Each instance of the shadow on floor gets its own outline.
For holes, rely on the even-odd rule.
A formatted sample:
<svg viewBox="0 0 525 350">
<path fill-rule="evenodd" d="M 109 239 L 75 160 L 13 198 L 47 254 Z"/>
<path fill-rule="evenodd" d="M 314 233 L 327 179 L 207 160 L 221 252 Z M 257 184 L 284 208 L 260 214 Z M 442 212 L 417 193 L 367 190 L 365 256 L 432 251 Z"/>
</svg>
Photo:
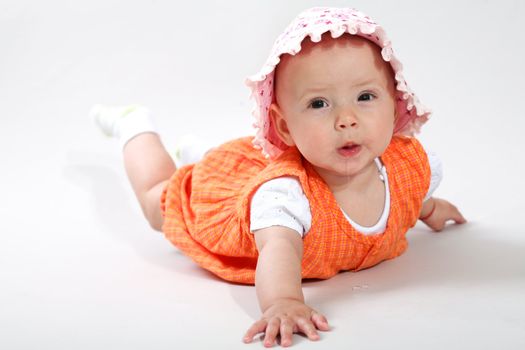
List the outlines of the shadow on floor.
<svg viewBox="0 0 525 350">
<path fill-rule="evenodd" d="M 70 152 L 67 156 L 67 163 L 63 170 L 65 179 L 92 195 L 93 203 L 87 205 L 93 208 L 95 218 L 100 221 L 104 231 L 114 239 L 132 247 L 136 253 L 148 262 L 168 270 L 190 275 L 198 278 L 218 280 L 215 276 L 199 267 L 175 247 L 159 232 L 152 229 L 144 218 L 139 206 L 135 199 L 130 186 L 123 171 L 118 170 L 122 160 L 110 155 L 91 153 Z"/>
<path fill-rule="evenodd" d="M 367 294 L 376 293 L 389 293 L 393 291 L 418 287 L 455 288 L 477 288 L 481 289 L 485 286 L 521 284 L 525 290 L 525 240 L 504 239 L 502 229 L 493 229 L 480 223 L 470 223 L 463 226 L 451 226 L 439 234 L 417 227 L 408 233 L 409 248 L 403 255 L 395 259 L 383 262 L 371 268 L 357 272 L 344 272 L 329 280 L 306 283 L 303 288 L 308 292 L 310 302 L 324 309 L 335 308 L 338 303 L 364 290 Z M 507 237 L 519 237 L 517 228 L 515 232 L 506 231 Z"/>
<path fill-rule="evenodd" d="M 325 281 L 308 281 L 303 284 L 310 304 L 323 310 L 335 308 L 364 285 L 368 293 L 386 293 L 396 290 L 421 286 L 480 287 L 492 284 L 521 283 L 525 282 L 525 243 L 523 239 L 513 240 L 508 237 L 521 237 L 517 227 L 505 230 L 501 227 L 495 228 L 480 222 L 450 227 L 442 233 L 433 233 L 419 226 L 408 233 L 409 248 L 402 256 L 357 273 L 345 272 Z M 116 159 L 100 154 L 84 154 L 70 153 L 63 173 L 67 180 L 93 194 L 96 215 L 107 229 L 108 234 L 125 244 L 131 245 L 139 255 L 149 262 L 167 269 L 200 278 L 219 281 L 216 277 L 200 268 L 177 250 L 167 240 L 159 245 L 159 233 L 152 230 L 143 218 L 138 205 L 133 209 L 129 186 L 122 175 L 116 169 Z M 232 297 L 250 318 L 257 319 L 260 315 L 254 287 L 230 284 L 230 292 Z"/>
<path fill-rule="evenodd" d="M 336 309 L 342 302 L 351 298 L 353 294 L 364 291 L 368 294 L 373 293 L 389 293 L 396 290 L 420 287 L 483 288 L 483 286 L 494 285 L 522 284 L 525 292 L 525 240 L 517 241 L 499 238 L 503 234 L 501 230 L 494 230 L 479 223 L 470 223 L 463 226 L 451 226 L 442 233 L 434 233 L 424 228 L 417 227 L 408 233 L 409 247 L 405 254 L 395 259 L 387 261 L 368 269 L 357 272 L 343 272 L 328 280 L 307 281 L 302 284 L 309 304 L 326 312 L 331 309 Z M 232 297 L 251 318 L 256 319 L 260 316 L 254 288 L 232 285 L 231 290 Z M 519 237 L 517 232 L 505 232 L 510 237 Z"/>
</svg>

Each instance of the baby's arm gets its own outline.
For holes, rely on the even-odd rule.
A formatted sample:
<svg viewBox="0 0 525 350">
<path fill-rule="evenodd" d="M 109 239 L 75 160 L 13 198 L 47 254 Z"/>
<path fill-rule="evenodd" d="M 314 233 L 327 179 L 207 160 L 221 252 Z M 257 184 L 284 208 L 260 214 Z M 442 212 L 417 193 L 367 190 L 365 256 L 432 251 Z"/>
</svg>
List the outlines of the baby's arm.
<svg viewBox="0 0 525 350">
<path fill-rule="evenodd" d="M 282 226 L 272 226 L 254 232 L 259 255 L 256 272 L 256 290 L 261 310 L 263 314 L 261 319 L 253 324 L 246 333 L 243 340 L 249 343 L 257 333 L 265 332 L 264 345 L 270 348 L 274 343 L 276 338 L 280 333 L 282 346 L 290 346 L 292 342 L 292 335 L 296 332 L 302 332 L 311 340 L 319 340 L 317 329 L 325 331 L 329 329 L 326 318 L 305 304 L 301 286 L 301 263 L 303 251 L 302 237 L 293 230 Z"/>
<path fill-rule="evenodd" d="M 421 211 L 419 218 L 421 220 L 434 231 L 442 231 L 448 220 L 453 220 L 457 224 L 462 224 L 466 223 L 466 220 L 455 206 L 449 202 L 445 200 L 433 197 L 431 197 L 424 202 Z"/>
</svg>

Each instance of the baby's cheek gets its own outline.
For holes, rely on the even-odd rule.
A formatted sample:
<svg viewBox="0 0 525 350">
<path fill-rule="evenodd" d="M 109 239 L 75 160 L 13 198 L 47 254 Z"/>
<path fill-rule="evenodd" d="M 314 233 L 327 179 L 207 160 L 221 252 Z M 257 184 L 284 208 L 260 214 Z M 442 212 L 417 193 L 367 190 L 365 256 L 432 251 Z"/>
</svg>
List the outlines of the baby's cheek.
<svg viewBox="0 0 525 350">
<path fill-rule="evenodd" d="M 311 123 L 306 122 L 296 128 L 296 138 L 302 140 L 298 142 L 310 144 L 317 142 L 319 140 L 325 139 L 324 134 L 320 126 L 310 122 Z"/>
<path fill-rule="evenodd" d="M 387 131 L 382 132 L 376 133 L 371 137 L 370 136 L 366 142 L 369 146 L 375 155 L 378 156 L 382 155 L 390 143 L 393 135 Z"/>
<path fill-rule="evenodd" d="M 394 128 L 393 123 L 392 125 L 388 124 L 383 124 L 379 126 L 378 127 L 377 139 L 382 142 L 385 146 L 388 146 L 393 136 Z"/>
</svg>

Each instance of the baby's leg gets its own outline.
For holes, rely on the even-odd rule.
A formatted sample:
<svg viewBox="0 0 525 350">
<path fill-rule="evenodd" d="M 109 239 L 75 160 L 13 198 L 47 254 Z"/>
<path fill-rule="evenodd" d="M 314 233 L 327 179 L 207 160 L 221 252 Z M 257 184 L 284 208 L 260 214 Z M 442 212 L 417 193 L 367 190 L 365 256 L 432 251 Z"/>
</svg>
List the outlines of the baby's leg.
<svg viewBox="0 0 525 350">
<path fill-rule="evenodd" d="M 140 204 L 143 212 L 151 227 L 159 231 L 161 230 L 163 222 L 160 206 L 160 199 L 163 191 L 169 179 L 176 169 L 174 162 L 162 144 L 159 136 L 155 133 L 148 132 L 139 134 L 126 143 L 123 151 L 125 168 L 133 189 Z"/>
<path fill-rule="evenodd" d="M 147 109 L 141 106 L 107 107 L 98 105 L 94 107 L 90 114 L 99 128 L 108 136 L 117 138 L 123 150 L 124 163 L 127 174 L 145 217 L 153 228 L 160 231 L 163 223 L 160 206 L 160 200 L 164 187 L 176 168 L 172 159 L 162 144 L 160 139 L 154 128 Z"/>
</svg>

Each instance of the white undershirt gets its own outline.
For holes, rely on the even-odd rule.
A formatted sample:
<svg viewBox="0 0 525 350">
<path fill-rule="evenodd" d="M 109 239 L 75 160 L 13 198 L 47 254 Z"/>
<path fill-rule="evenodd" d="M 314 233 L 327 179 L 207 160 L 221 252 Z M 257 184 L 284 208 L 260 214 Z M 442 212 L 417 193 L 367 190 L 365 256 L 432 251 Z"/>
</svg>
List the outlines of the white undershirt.
<svg viewBox="0 0 525 350">
<path fill-rule="evenodd" d="M 345 217 L 354 228 L 358 231 L 366 235 L 370 235 L 385 232 L 386 226 L 390 211 L 390 194 L 387 174 L 386 169 L 377 157 L 375 160 L 380 176 L 383 181 L 385 188 L 385 197 L 384 208 L 381 216 L 376 224 L 372 226 L 363 226 L 354 221 L 347 215 L 345 211 L 341 209 Z"/>
<path fill-rule="evenodd" d="M 269 181 L 261 185 L 254 195 L 251 202 L 250 219 L 250 228 L 251 232 L 264 228 L 275 226 L 282 226 L 287 227 L 296 231 L 303 237 L 310 229 L 311 225 L 311 214 L 309 202 L 303 191 L 300 183 L 298 179 L 294 177 L 280 177 Z M 383 233 L 385 230 L 390 211 L 390 194 L 387 174 L 386 169 L 382 164 L 379 159 L 376 159 L 376 164 L 385 184 L 385 199 L 384 208 L 381 216 L 377 223 L 369 227 L 360 225 L 352 220 L 343 210 L 344 215 L 351 225 L 358 231 L 366 235 L 370 235 Z M 442 178 L 442 167 L 441 162 L 437 156 L 432 152 L 428 152 L 428 156 L 431 172 L 431 177 L 430 186 L 424 200 L 430 198 L 440 183 Z"/>
</svg>

